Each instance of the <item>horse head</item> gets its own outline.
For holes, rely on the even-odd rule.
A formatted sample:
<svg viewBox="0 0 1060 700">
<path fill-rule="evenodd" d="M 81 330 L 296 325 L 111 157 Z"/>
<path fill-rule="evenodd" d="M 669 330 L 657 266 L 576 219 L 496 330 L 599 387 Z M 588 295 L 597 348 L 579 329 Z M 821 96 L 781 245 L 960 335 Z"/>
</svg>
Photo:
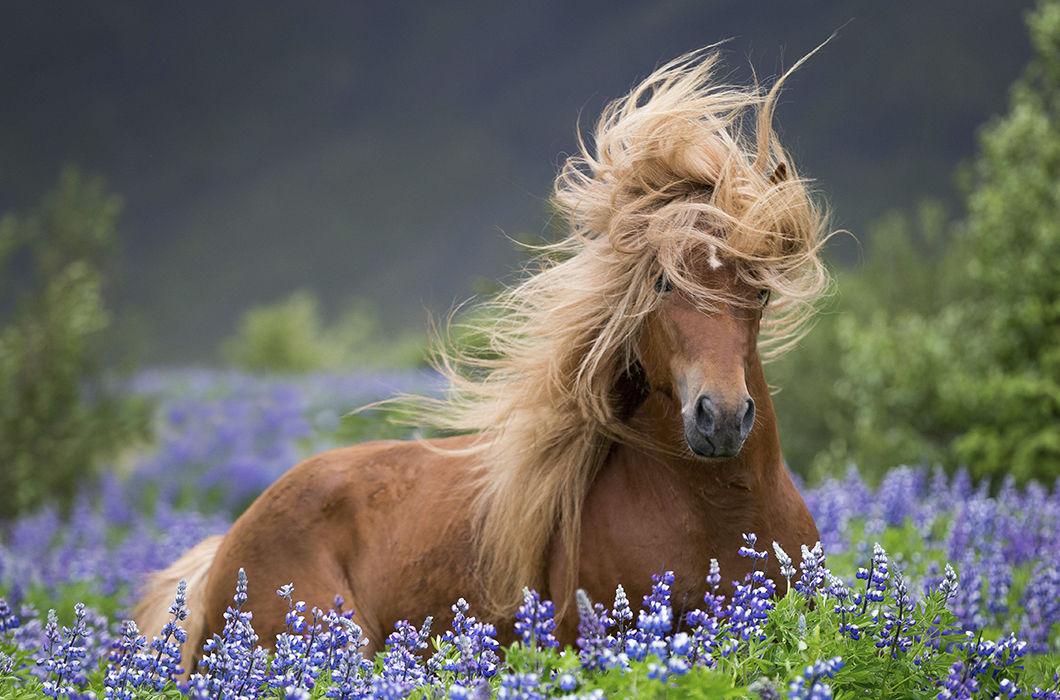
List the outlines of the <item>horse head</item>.
<svg viewBox="0 0 1060 700">
<path fill-rule="evenodd" d="M 648 385 L 671 399 L 675 415 L 679 413 L 685 442 L 694 455 L 710 458 L 730 458 L 739 453 L 755 424 L 756 406 L 748 387 L 747 370 L 757 362 L 757 339 L 762 314 L 769 297 L 768 290 L 751 285 L 736 273 L 735 264 L 722 262 L 713 248 L 706 259 L 690 266 L 700 285 L 717 290 L 708 303 L 678 288 L 662 272 L 655 286 L 660 297 L 656 310 L 645 322 L 640 341 L 639 357 Z"/>
</svg>

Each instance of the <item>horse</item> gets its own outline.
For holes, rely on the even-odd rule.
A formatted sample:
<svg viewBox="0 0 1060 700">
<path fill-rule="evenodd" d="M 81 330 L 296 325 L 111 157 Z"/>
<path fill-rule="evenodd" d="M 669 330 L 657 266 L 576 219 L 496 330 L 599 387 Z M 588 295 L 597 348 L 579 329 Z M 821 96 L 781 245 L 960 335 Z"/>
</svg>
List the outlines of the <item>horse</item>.
<svg viewBox="0 0 1060 700">
<path fill-rule="evenodd" d="M 819 252 L 827 237 L 824 212 L 778 142 L 771 122 L 784 75 L 770 87 L 721 85 L 715 78 L 720 59 L 713 48 L 685 55 L 663 65 L 602 112 L 589 145 L 579 132 L 579 151 L 567 159 L 556 178 L 552 202 L 569 223 L 568 235 L 540 247 L 536 265 L 490 303 L 478 328 L 485 349 L 473 353 L 442 345 L 435 365 L 450 380 L 447 394 L 415 404 L 415 419 L 446 436 L 408 441 L 376 441 L 324 452 L 297 465 L 266 490 L 223 536 L 209 537 L 148 581 L 135 615 L 144 633 L 160 630 L 177 580 L 187 579 L 188 634 L 183 656 L 190 664 L 205 640 L 222 630 L 239 568 L 250 580 L 246 605 L 263 640 L 283 631 L 287 604 L 274 591 L 291 582 L 297 598 L 325 610 L 341 594 L 369 641 L 368 653 L 378 651 L 398 620 L 434 617 L 436 629 L 452 620 L 451 605 L 461 596 L 508 641 L 524 586 L 557 603 L 557 638 L 568 645 L 577 637 L 576 589 L 605 602 L 621 583 L 632 601 L 649 592 L 651 573 L 674 570 L 673 600 L 694 602 L 706 593 L 706 573 L 715 558 L 727 582 L 741 577 L 751 566 L 736 554 L 745 532 L 779 543 L 798 562 L 800 547 L 818 541 L 817 528 L 785 465 L 763 362 L 788 348 L 806 331 L 817 301 L 831 283 Z M 780 583 L 779 567 L 771 557 L 766 574 Z"/>
</svg>

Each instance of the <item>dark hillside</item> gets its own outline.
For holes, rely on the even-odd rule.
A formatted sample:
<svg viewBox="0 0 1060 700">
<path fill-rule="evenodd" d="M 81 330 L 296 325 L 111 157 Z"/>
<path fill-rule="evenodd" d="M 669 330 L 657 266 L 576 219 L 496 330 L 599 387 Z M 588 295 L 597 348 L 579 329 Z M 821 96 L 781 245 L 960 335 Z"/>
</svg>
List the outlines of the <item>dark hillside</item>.
<svg viewBox="0 0 1060 700">
<path fill-rule="evenodd" d="M 354 295 L 373 297 L 393 327 L 422 325 L 426 309 L 443 310 L 469 293 L 472 278 L 497 278 L 511 271 L 519 258 L 505 236 L 548 235 L 547 198 L 555 167 L 574 146 L 575 121 L 590 122 L 603 105 L 664 59 L 724 38 L 733 80 L 746 80 L 753 64 L 764 79 L 775 75 L 843 25 L 839 37 L 792 80 L 779 117 L 792 148 L 831 199 L 838 224 L 857 232 L 883 212 L 930 195 L 949 198 L 953 166 L 973 153 L 975 129 L 1005 105 L 1007 88 L 1029 57 L 1021 2 L 828 2 L 809 5 L 684 1 L 646 4 L 602 1 L 577 3 L 285 3 L 281 2 L 60 4 L 52 2 L 0 3 L 0 211 L 25 208 L 53 184 L 62 164 L 71 161 L 102 175 L 125 200 L 123 281 L 118 301 L 127 318 L 136 319 L 148 336 L 147 361 L 212 360 L 217 343 L 247 306 L 277 299 L 299 287 L 313 288 L 334 310 Z M 855 251 L 847 243 L 836 254 L 849 260 Z"/>
</svg>

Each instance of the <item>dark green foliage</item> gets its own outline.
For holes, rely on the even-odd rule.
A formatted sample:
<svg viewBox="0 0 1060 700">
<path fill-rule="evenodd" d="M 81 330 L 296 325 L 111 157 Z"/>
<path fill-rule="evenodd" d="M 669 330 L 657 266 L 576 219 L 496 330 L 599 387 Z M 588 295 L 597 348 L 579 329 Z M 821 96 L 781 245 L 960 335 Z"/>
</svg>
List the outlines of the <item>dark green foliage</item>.
<svg viewBox="0 0 1060 700">
<path fill-rule="evenodd" d="M 6 215 L 0 223 L 0 269 L 11 275 L 12 262 L 30 261 L 33 267 L 30 291 L 17 301 L 0 332 L 0 466 L 0 518 L 9 517 L 51 499 L 67 505 L 81 481 L 92 474 L 99 459 L 111 456 L 130 438 L 145 434 L 148 414 L 145 407 L 108 396 L 99 382 L 99 342 L 111 322 L 103 298 L 104 274 L 113 249 L 115 221 L 121 208 L 117 198 L 107 193 L 102 182 L 67 168 L 59 183 L 36 210 L 24 216 Z"/>
<path fill-rule="evenodd" d="M 915 219 L 894 215 L 870 234 L 874 245 L 860 274 L 840 277 L 841 298 L 805 349 L 773 371 L 773 381 L 786 388 L 777 401 L 786 434 L 785 444 L 794 468 L 804 472 L 833 472 L 851 460 L 870 476 L 896 464 L 928 462 L 971 466 L 977 475 L 1051 478 L 1060 472 L 1060 187 L 1060 3 L 1049 0 L 1028 18 L 1036 56 L 1013 90 L 1009 112 L 982 131 L 979 154 L 967 175 L 966 214 L 961 222 L 950 224 L 938 207 L 925 206 Z"/>
</svg>

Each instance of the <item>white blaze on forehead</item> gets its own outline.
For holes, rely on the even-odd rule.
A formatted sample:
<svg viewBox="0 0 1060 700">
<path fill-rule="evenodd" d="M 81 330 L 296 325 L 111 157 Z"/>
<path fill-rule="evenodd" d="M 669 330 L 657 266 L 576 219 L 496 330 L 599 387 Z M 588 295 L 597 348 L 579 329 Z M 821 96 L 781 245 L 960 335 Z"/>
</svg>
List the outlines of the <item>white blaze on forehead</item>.
<svg viewBox="0 0 1060 700">
<path fill-rule="evenodd" d="M 722 267 L 723 263 L 719 258 L 717 248 L 714 244 L 709 244 L 710 255 L 708 261 L 709 264 L 712 269 L 716 270 Z"/>
</svg>

